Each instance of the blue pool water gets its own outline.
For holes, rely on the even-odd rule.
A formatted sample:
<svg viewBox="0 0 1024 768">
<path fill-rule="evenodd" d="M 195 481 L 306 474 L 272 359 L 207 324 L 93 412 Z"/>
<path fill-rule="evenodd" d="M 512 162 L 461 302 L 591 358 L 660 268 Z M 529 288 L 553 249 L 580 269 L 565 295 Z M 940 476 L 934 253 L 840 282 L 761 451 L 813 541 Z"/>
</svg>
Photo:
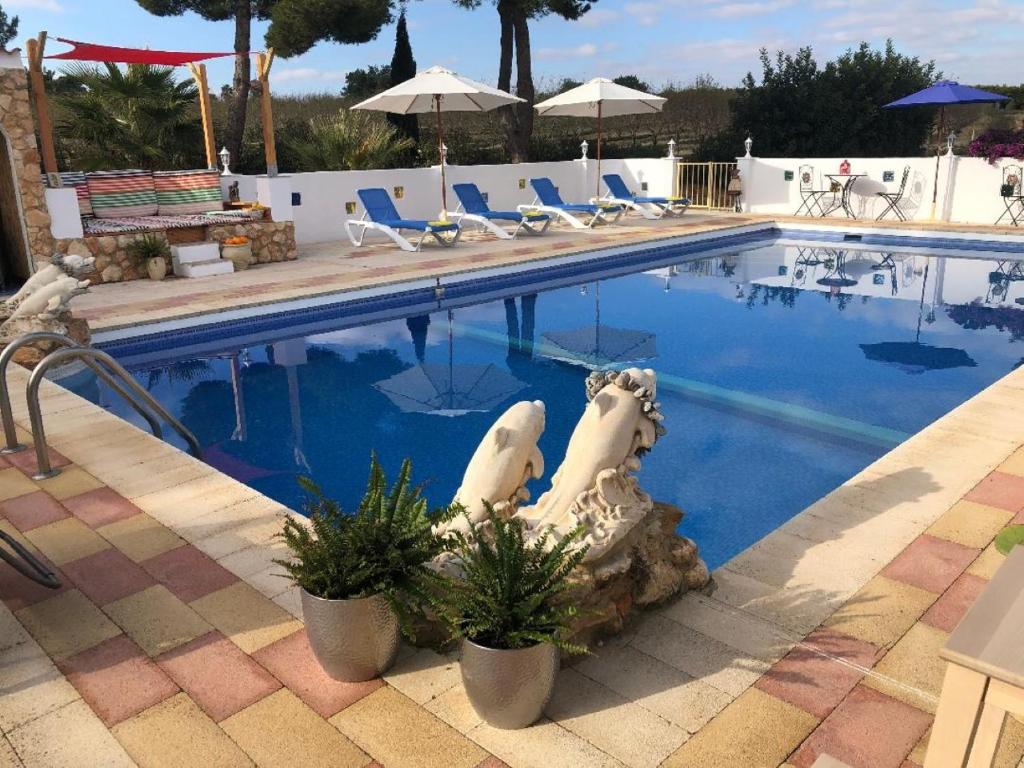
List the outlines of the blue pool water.
<svg viewBox="0 0 1024 768">
<path fill-rule="evenodd" d="M 407 455 L 432 504 L 449 501 L 480 438 L 502 409 L 521 398 L 545 401 L 548 426 L 540 444 L 547 462 L 546 477 L 530 487 L 535 497 L 547 486 L 585 404 L 586 367 L 565 361 L 601 335 L 601 356 L 641 357 L 622 361 L 656 369 L 667 434 L 644 459 L 640 483 L 654 496 L 687 510 L 680 530 L 696 540 L 713 568 L 753 543 L 906 438 L 1014 368 L 1023 356 L 1016 341 L 1024 334 L 1024 274 L 1017 262 L 988 253 L 964 258 L 835 243 L 817 246 L 775 239 L 715 251 L 713 255 L 658 253 L 654 262 L 621 276 L 585 275 L 513 290 L 477 303 L 469 295 L 383 311 L 373 323 L 351 316 L 311 324 L 305 315 L 244 337 L 189 339 L 179 336 L 138 344 L 111 344 L 107 347 L 200 438 L 208 462 L 291 507 L 301 502 L 296 476 L 310 475 L 331 495 L 350 505 L 361 496 L 371 447 L 392 473 Z M 450 395 L 426 406 L 424 382 L 430 375 L 441 390 L 448 371 L 457 382 L 476 381 L 471 396 Z M 138 418 L 93 382 L 79 382 L 76 389 L 128 419 Z M 420 412 L 416 409 L 443 408 L 449 415 Z"/>
</svg>

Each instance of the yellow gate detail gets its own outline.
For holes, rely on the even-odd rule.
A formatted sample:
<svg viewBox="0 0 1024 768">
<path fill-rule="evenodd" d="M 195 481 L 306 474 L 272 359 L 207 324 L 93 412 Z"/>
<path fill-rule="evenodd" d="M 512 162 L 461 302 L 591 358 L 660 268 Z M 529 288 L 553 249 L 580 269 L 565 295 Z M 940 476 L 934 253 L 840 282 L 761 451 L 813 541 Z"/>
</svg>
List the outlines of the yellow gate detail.
<svg viewBox="0 0 1024 768">
<path fill-rule="evenodd" d="M 734 162 L 678 162 L 675 175 L 676 185 L 675 195 L 689 198 L 692 208 L 716 209 L 723 210 L 732 208 L 733 204 L 728 192 L 728 187 L 732 172 L 738 165 Z"/>
</svg>

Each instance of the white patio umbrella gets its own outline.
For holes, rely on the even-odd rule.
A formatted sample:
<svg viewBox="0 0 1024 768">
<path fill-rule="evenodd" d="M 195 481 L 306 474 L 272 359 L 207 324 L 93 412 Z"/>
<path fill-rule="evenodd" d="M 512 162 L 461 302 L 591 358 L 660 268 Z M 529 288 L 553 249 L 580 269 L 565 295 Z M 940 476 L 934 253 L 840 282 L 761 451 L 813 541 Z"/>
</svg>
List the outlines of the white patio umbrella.
<svg viewBox="0 0 1024 768">
<path fill-rule="evenodd" d="M 607 78 L 596 78 L 534 106 L 540 116 L 568 116 L 596 118 L 598 131 L 596 155 L 597 161 L 597 196 L 600 196 L 602 118 L 607 117 L 660 112 L 667 99 L 617 84 Z"/>
<path fill-rule="evenodd" d="M 433 66 L 411 78 L 356 105 L 352 109 L 376 110 L 400 114 L 414 114 L 435 112 L 437 117 L 438 149 L 441 172 L 442 213 L 446 215 L 447 209 L 443 139 L 442 111 L 462 111 L 483 112 L 524 100 L 503 91 L 459 75 L 441 66 Z"/>
</svg>

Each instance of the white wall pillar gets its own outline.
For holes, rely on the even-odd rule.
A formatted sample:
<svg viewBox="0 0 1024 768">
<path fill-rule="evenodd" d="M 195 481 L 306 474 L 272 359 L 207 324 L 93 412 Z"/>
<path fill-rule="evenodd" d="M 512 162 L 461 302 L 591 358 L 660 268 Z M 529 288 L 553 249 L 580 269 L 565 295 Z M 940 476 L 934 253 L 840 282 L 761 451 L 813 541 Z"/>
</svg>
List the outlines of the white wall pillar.
<svg viewBox="0 0 1024 768">
<path fill-rule="evenodd" d="M 742 211 L 747 213 L 751 212 L 751 197 L 754 187 L 756 157 L 744 156 L 736 158 L 739 173 L 743 191 L 740 198 Z"/>
<path fill-rule="evenodd" d="M 260 204 L 271 209 L 271 216 L 274 221 L 293 221 L 292 192 L 292 186 L 290 176 L 282 175 L 271 177 L 262 175 L 257 177 L 256 184 L 257 199 Z"/>
</svg>

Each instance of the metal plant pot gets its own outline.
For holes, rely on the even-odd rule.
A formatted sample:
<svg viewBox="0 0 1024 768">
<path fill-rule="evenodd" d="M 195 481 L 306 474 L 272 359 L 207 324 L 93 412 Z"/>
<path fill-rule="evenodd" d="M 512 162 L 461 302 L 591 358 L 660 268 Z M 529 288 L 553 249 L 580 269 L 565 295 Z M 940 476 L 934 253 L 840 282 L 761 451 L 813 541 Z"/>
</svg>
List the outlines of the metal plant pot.
<svg viewBox="0 0 1024 768">
<path fill-rule="evenodd" d="M 461 673 L 464 686 L 473 708 L 482 719 L 493 726 L 504 729 L 515 729 L 529 726 L 540 717 L 552 694 L 560 663 L 559 649 L 549 644 L 542 644 L 520 649 L 496 649 L 485 647 L 464 638 L 461 649 Z"/>
<path fill-rule="evenodd" d="M 359 682 L 376 678 L 392 666 L 399 647 L 399 623 L 396 614 L 383 596 L 377 595 L 365 598 L 338 600 L 329 600 L 313 596 L 304 589 L 300 591 L 304 618 L 311 647 L 319 663 L 331 678 L 347 682 Z"/>
</svg>

